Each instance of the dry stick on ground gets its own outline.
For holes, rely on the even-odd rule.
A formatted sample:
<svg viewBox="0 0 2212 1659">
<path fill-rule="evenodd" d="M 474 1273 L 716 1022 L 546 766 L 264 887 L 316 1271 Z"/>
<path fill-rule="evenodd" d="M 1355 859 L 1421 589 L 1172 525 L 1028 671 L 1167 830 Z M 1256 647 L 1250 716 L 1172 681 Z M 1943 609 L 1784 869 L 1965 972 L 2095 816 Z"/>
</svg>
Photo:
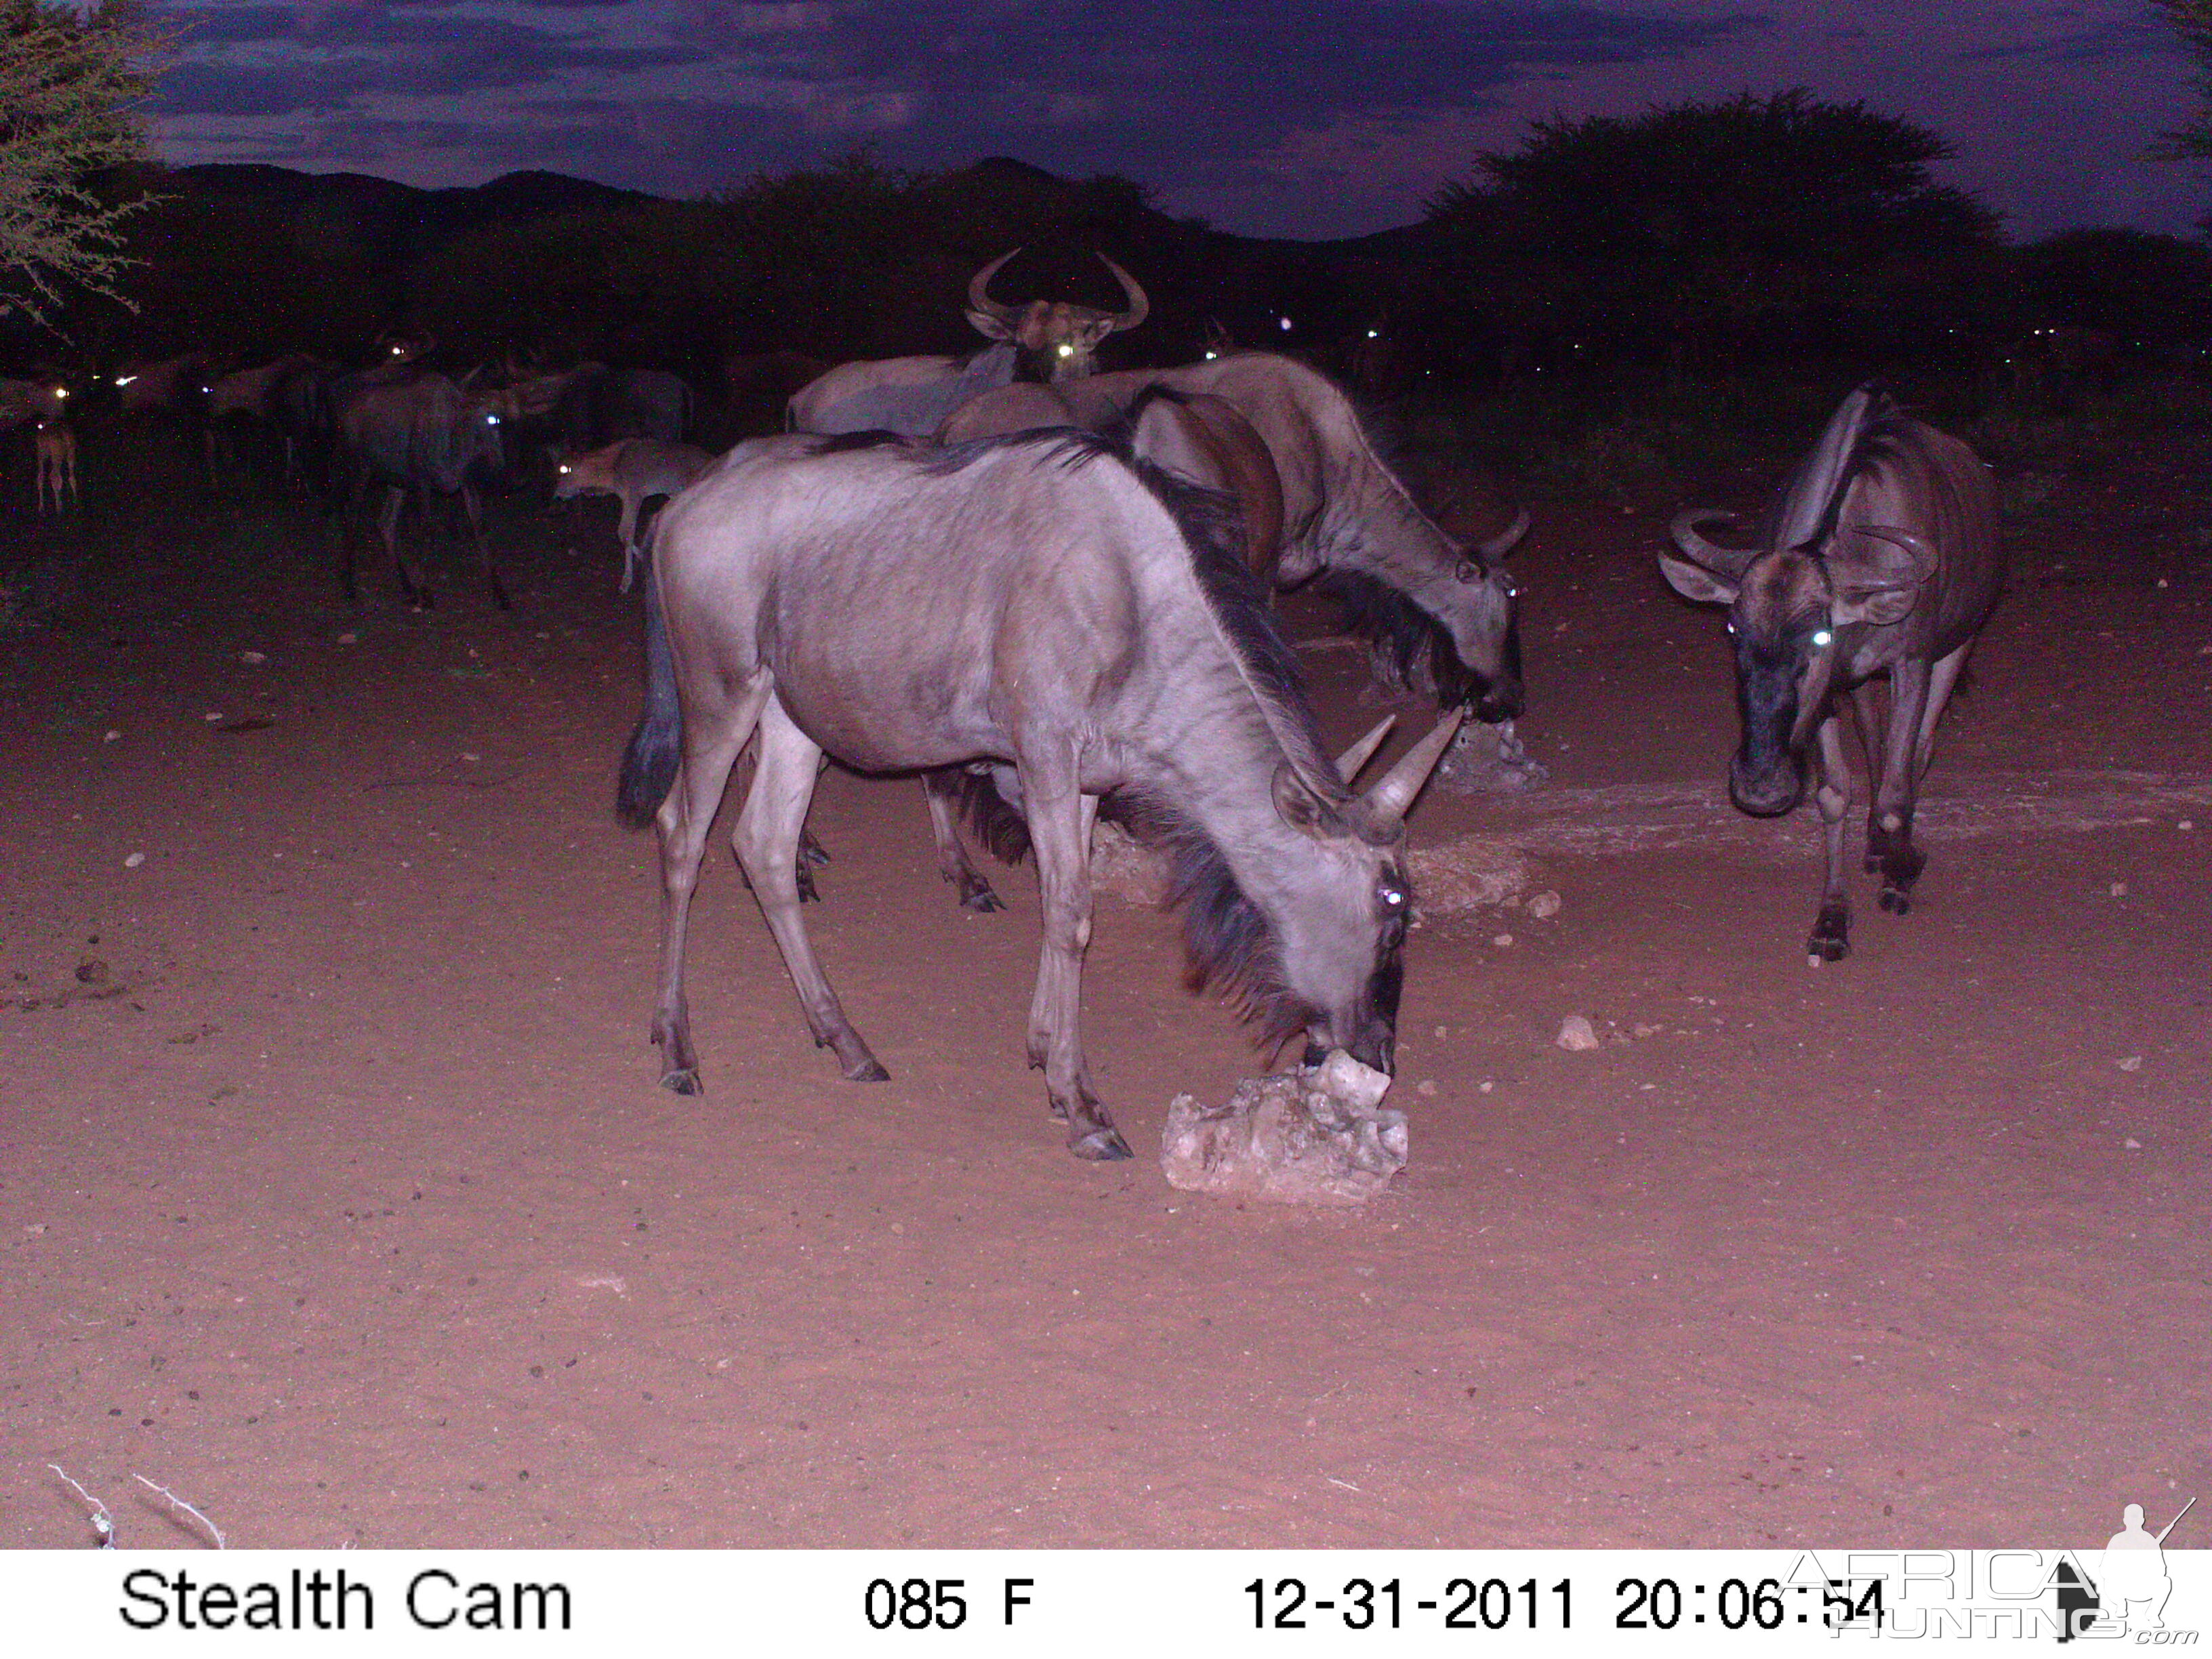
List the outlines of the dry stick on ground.
<svg viewBox="0 0 2212 1659">
<path fill-rule="evenodd" d="M 213 1538 L 218 1550 L 227 1550 L 227 1540 L 223 1534 L 207 1516 L 194 1505 L 178 1497 L 170 1490 L 134 1473 L 133 1478 L 161 1496 L 173 1506 L 188 1513 L 198 1521 Z"/>
<path fill-rule="evenodd" d="M 90 1522 L 99 1539 L 98 1548 L 113 1549 L 117 1547 L 115 1524 L 105 1504 L 96 1498 L 58 1465 L 49 1464 L 48 1468 L 71 1486 L 91 1510 Z"/>
</svg>

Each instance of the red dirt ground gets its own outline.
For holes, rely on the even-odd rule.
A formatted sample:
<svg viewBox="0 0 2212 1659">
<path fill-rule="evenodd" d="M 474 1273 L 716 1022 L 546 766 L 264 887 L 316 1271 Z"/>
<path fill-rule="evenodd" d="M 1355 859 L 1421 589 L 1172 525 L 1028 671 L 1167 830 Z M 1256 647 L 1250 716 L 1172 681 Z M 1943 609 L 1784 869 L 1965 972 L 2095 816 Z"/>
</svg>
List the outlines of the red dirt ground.
<svg viewBox="0 0 2212 1659">
<path fill-rule="evenodd" d="M 1170 923 L 1130 903 L 1103 902 L 1086 982 L 1092 1065 L 1140 1159 L 1103 1169 L 1072 1160 L 1020 1052 L 1036 939 L 1032 876 L 1006 874 L 1006 915 L 963 915 L 937 878 L 913 785 L 826 777 L 814 824 L 836 856 L 809 923 L 848 1008 L 895 1080 L 851 1085 L 812 1048 L 751 899 L 719 851 L 702 889 L 692 977 L 707 1096 L 664 1094 L 646 1038 L 655 927 L 653 847 L 611 822 L 612 771 L 638 702 L 638 626 L 596 520 L 573 556 L 518 508 L 507 515 L 518 615 L 495 617 L 469 573 L 439 565 L 440 610 L 408 616 L 378 566 L 361 614 L 334 604 L 326 554 L 296 507 L 216 506 L 185 489 L 63 532 L 8 529 L 14 557 L 83 555 L 83 596 L 61 623 L 0 634 L 6 860 L 0 987 L 0 1545 L 80 1546 L 91 1534 L 56 1463 L 116 1507 L 126 1547 L 190 1541 L 137 1473 L 199 1504 L 237 1546 L 1893 1546 L 2101 1540 L 2125 1501 L 2166 1512 L 2209 1485 L 2206 939 L 2212 936 L 2212 593 L 2196 507 L 2147 465 L 2018 535 L 2014 583 L 1936 756 L 1922 906 L 1888 918 L 1861 878 L 1854 957 L 1813 972 L 1801 951 L 1817 888 L 1816 824 L 1738 820 L 1720 797 L 1734 719 L 1717 621 L 1674 601 L 1650 566 L 1671 503 L 1547 510 L 1526 552 L 1530 747 L 1552 779 L 1525 799 L 1432 793 L 1414 818 L 1417 846 L 1478 834 L 1527 850 L 1564 908 L 1432 915 L 1412 942 L 1397 1103 L 1413 1113 L 1413 1162 L 1391 1197 L 1352 1214 L 1227 1206 L 1170 1190 L 1151 1158 L 1172 1095 L 1222 1098 L 1253 1056 L 1225 1011 L 1182 993 Z M 1365 724 L 1348 653 L 1312 653 L 1331 735 Z M 1587 1054 L 1551 1042 L 1571 1012 L 1620 1039 Z"/>
</svg>

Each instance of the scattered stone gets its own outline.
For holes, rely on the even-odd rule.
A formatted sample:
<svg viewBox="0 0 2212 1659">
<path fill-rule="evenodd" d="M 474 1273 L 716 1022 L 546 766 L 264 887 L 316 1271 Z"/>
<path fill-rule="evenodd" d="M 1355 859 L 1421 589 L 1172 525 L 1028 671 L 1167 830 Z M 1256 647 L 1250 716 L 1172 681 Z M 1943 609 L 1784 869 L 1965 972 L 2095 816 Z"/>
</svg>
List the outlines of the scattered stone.
<svg viewBox="0 0 2212 1659">
<path fill-rule="evenodd" d="M 2124 1139 L 2124 1148 L 2130 1150 L 2142 1150 L 2142 1143 L 2130 1136 Z"/>
<path fill-rule="evenodd" d="M 1644 1039 L 1659 1034 L 1662 1028 L 1656 1024 L 1639 1022 L 1632 1026 L 1632 1036 L 1636 1038 Z"/>
<path fill-rule="evenodd" d="M 210 724 L 219 723 L 224 720 L 224 715 L 219 712 L 210 712 L 204 714 L 204 720 Z"/>
<path fill-rule="evenodd" d="M 1434 1097 L 1438 1092 L 1437 1085 L 1433 1079 L 1423 1079 L 1417 1085 L 1417 1092 L 1425 1097 Z"/>
<path fill-rule="evenodd" d="M 1509 948 L 1514 944 L 1514 936 L 1510 933 L 1501 933 L 1495 936 L 1492 942 L 1495 946 L 1500 948 Z"/>
<path fill-rule="evenodd" d="M 106 983 L 110 977 L 110 970 L 106 962 L 97 959 L 91 959 L 79 964 L 75 970 L 75 976 L 79 983 L 91 985 Z"/>
<path fill-rule="evenodd" d="M 1492 1080 L 1484 1080 L 1478 1085 L 1479 1091 L 1486 1094 L 1493 1091 L 1495 1085 Z"/>
<path fill-rule="evenodd" d="M 1526 908 L 1530 915 L 1540 920 L 1548 920 L 1557 915 L 1561 907 L 1562 901 L 1558 892 L 1547 890 L 1534 896 L 1528 900 Z"/>
<path fill-rule="evenodd" d="M 1408 1157 L 1405 1114 L 1381 1104 L 1391 1079 L 1337 1049 L 1321 1066 L 1289 1074 L 1244 1079 L 1224 1106 L 1210 1109 L 1187 1094 L 1171 1102 L 1163 1135 L 1161 1164 L 1169 1183 L 1179 1189 L 1294 1203 L 1361 1204 L 1384 1190 Z"/>
<path fill-rule="evenodd" d="M 264 665 L 267 660 L 265 654 L 257 650 L 247 649 L 240 652 L 240 660 L 250 665 Z"/>
<path fill-rule="evenodd" d="M 1583 1016 L 1576 1014 L 1568 1016 L 1563 1020 L 1555 1040 L 1556 1045 L 1569 1051 L 1578 1052 L 1595 1051 L 1601 1046 L 1590 1019 Z"/>
<path fill-rule="evenodd" d="M 124 860 L 124 866 L 127 869 L 137 869 L 145 863 L 146 854 L 143 852 L 134 852 Z"/>
<path fill-rule="evenodd" d="M 1514 721 L 1507 720 L 1492 726 L 1470 721 L 1464 725 L 1433 775 L 1437 783 L 1461 793 L 1497 793 L 1528 791 L 1548 777 L 1547 769 L 1530 757 L 1516 733 Z"/>
<path fill-rule="evenodd" d="M 111 729 L 105 733 L 103 741 L 108 743 L 113 743 L 120 740 L 123 735 L 119 730 Z"/>
<path fill-rule="evenodd" d="M 2182 819 L 2177 825 L 2177 829 L 2181 831 L 2191 831 L 2195 827 L 2192 820 Z"/>
<path fill-rule="evenodd" d="M 342 633 L 336 637 L 335 643 L 343 646 L 351 646 L 358 643 L 358 635 L 352 631 Z"/>
<path fill-rule="evenodd" d="M 2124 896 L 2126 891 L 2126 884 L 2122 882 L 2114 882 L 2110 884 L 2109 893 L 2111 896 L 2117 898 Z"/>
<path fill-rule="evenodd" d="M 2116 1063 L 2118 1068 L 2124 1072 L 2133 1073 L 2140 1070 L 2142 1064 L 2142 1055 L 2131 1055 L 2118 1060 Z"/>
</svg>

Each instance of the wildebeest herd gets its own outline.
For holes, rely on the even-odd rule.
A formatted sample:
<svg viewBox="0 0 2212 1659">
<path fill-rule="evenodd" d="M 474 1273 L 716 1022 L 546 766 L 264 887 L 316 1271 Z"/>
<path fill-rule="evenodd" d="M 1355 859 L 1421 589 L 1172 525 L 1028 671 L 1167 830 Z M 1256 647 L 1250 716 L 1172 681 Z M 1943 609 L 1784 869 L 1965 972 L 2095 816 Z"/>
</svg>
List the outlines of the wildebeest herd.
<svg viewBox="0 0 2212 1659">
<path fill-rule="evenodd" d="M 1511 721 L 1524 705 L 1514 582 L 1504 564 L 1530 520 L 1473 543 L 1447 535 L 1378 454 L 1350 399 L 1325 374 L 1285 356 L 1216 349 L 1183 366 L 1099 372 L 1098 346 L 1146 317 L 1144 289 L 1109 259 L 1129 303 L 1120 312 L 991 296 L 1007 254 L 971 280 L 966 316 L 993 343 L 969 357 L 912 356 L 825 368 L 790 392 L 784 434 L 744 440 L 718 459 L 695 447 L 690 388 L 656 369 L 437 371 L 428 339 L 387 340 L 368 366 L 343 369 L 301 354 L 226 375 L 197 354 L 116 376 L 126 410 L 202 401 L 210 473 L 233 465 L 241 430 L 274 434 L 286 473 L 358 508 L 376 501 L 380 538 L 409 603 L 432 603 L 397 533 L 406 499 L 459 501 L 499 609 L 512 603 L 483 532 L 477 490 L 542 443 L 557 496 L 597 490 L 621 501 L 624 592 L 645 560 L 648 690 L 620 775 L 619 816 L 659 827 L 664 890 L 659 988 L 652 1028 L 668 1088 L 701 1087 L 683 981 L 688 915 L 710 824 L 740 755 L 755 753 L 734 843 L 817 1040 L 856 1081 L 887 1075 L 842 1010 L 807 940 L 808 804 L 825 757 L 864 772 L 921 775 L 944 873 L 969 909 L 999 908 L 958 837 L 962 813 L 1002 853 L 1035 852 L 1045 919 L 1027 1049 L 1078 1157 L 1121 1158 L 1130 1152 L 1090 1081 L 1079 1030 L 1081 966 L 1092 925 L 1088 850 L 1096 818 L 1110 816 L 1163 855 L 1194 987 L 1214 986 L 1239 1004 L 1271 1053 L 1294 1040 L 1391 1068 L 1411 900 L 1403 854 L 1406 813 L 1465 720 Z M 1866 855 L 1887 910 L 1905 913 L 1925 860 L 1912 841 L 1916 795 L 1940 716 L 1996 596 L 2002 572 L 1989 474 L 1970 451 L 1868 386 L 1847 396 L 1745 546 L 1709 540 L 1714 514 L 1682 514 L 1660 568 L 1683 597 L 1728 607 L 1742 730 L 1728 788 L 1745 812 L 1775 816 L 1799 803 L 1811 757 L 1828 856 L 1808 952 L 1817 963 L 1848 953 L 1844 711 L 1857 717 L 1875 770 Z M 1311 586 L 1335 598 L 1396 685 L 1434 690 L 1438 721 L 1371 787 L 1355 787 L 1389 724 L 1334 760 L 1272 611 L 1273 590 Z M 0 381 L 0 424 L 39 423 L 42 508 L 62 392 Z M 349 527 L 338 578 L 356 601 Z"/>
</svg>

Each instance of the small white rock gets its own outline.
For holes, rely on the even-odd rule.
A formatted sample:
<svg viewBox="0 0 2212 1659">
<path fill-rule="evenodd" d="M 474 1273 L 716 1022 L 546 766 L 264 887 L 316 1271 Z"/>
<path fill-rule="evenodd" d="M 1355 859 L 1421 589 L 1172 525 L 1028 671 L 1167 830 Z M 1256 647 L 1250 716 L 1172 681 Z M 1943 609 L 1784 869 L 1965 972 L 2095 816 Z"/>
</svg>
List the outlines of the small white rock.
<svg viewBox="0 0 2212 1659">
<path fill-rule="evenodd" d="M 108 743 L 113 743 L 120 740 L 123 735 L 119 730 L 111 729 L 105 733 L 103 741 Z"/>
<path fill-rule="evenodd" d="M 335 643 L 343 646 L 351 646 L 358 643 L 358 637 L 356 633 L 349 631 L 339 635 L 336 637 Z"/>
<path fill-rule="evenodd" d="M 1555 1041 L 1557 1046 L 1567 1050 L 1577 1052 L 1595 1050 L 1601 1046 L 1589 1018 L 1576 1013 L 1569 1016 L 1563 1020 Z"/>
<path fill-rule="evenodd" d="M 2130 1150 L 2141 1150 L 2142 1144 L 2133 1137 L 2125 1137 L 2124 1140 L 2124 1148 Z"/>
<path fill-rule="evenodd" d="M 146 854 L 142 851 L 133 853 L 126 857 L 123 862 L 125 869 L 137 869 L 145 862 Z"/>
<path fill-rule="evenodd" d="M 1423 1079 L 1416 1085 L 1417 1092 L 1425 1097 L 1434 1097 L 1438 1092 L 1437 1085 L 1431 1079 Z"/>
<path fill-rule="evenodd" d="M 2138 1071 L 2142 1064 L 2142 1055 L 2131 1055 L 2118 1060 L 2116 1063 L 2118 1068 L 2124 1072 L 2133 1073 Z"/>
<path fill-rule="evenodd" d="M 2126 884 L 2123 882 L 2114 882 L 2110 884 L 2109 893 L 2111 896 L 2117 898 L 2124 895 L 2126 891 Z"/>
<path fill-rule="evenodd" d="M 2181 831 L 2189 831 L 2193 830 L 2194 827 L 2193 820 L 2183 819 L 2178 823 L 2177 829 Z"/>
<path fill-rule="evenodd" d="M 1440 1024 L 1435 1027 L 1435 1036 L 1439 1039 L 1445 1039 L 1448 1036 L 1448 1027 Z"/>
<path fill-rule="evenodd" d="M 267 659 L 265 654 L 257 650 L 247 649 L 240 652 L 240 659 L 243 662 L 252 665 L 258 665 L 265 663 Z"/>
<path fill-rule="evenodd" d="M 1530 915 L 1540 920 L 1548 920 L 1559 914 L 1562 902 L 1560 896 L 1555 891 L 1545 890 L 1532 896 L 1527 901 L 1526 908 Z"/>
<path fill-rule="evenodd" d="M 1511 946 L 1514 942 L 1514 937 L 1510 933 L 1500 933 L 1493 938 L 1493 945 L 1499 948 L 1506 948 Z"/>
<path fill-rule="evenodd" d="M 209 723 L 216 723 L 222 721 L 224 717 L 221 712 L 210 712 L 204 714 L 204 720 Z"/>
</svg>

